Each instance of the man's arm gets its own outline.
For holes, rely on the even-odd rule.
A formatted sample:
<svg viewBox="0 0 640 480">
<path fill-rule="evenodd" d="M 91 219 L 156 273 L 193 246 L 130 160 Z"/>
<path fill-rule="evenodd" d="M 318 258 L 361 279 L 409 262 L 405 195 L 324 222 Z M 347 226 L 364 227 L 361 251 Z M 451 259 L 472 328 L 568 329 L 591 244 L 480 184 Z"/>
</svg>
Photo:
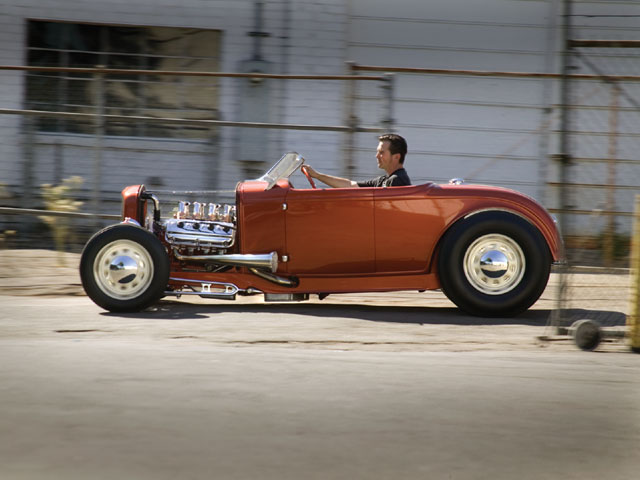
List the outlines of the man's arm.
<svg viewBox="0 0 640 480">
<path fill-rule="evenodd" d="M 354 181 L 347 179 L 339 177 L 329 175 L 317 172 L 313 168 L 306 164 L 306 168 L 309 175 L 310 176 L 334 188 L 343 188 L 358 187 L 358 184 Z"/>
</svg>

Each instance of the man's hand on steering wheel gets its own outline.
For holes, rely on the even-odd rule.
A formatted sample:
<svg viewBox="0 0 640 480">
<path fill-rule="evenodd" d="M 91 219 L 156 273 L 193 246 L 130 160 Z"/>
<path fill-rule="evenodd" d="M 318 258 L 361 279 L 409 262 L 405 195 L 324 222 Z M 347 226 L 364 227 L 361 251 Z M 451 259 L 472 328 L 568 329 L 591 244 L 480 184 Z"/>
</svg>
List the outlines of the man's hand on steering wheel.
<svg viewBox="0 0 640 480">
<path fill-rule="evenodd" d="M 313 190 L 317 188 L 314 181 L 311 175 L 315 176 L 316 172 L 313 168 L 307 165 L 302 165 L 301 170 L 309 182 Z"/>
</svg>

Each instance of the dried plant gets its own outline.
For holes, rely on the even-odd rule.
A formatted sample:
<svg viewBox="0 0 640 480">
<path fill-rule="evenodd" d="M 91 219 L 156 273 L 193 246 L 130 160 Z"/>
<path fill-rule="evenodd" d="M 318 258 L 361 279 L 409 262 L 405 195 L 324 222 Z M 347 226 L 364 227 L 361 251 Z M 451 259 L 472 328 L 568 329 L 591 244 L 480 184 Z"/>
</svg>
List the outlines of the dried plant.
<svg viewBox="0 0 640 480">
<path fill-rule="evenodd" d="M 7 230 L 0 232 L 0 248 L 7 248 L 9 238 L 16 234 L 16 230 Z M 11 198 L 11 195 L 6 185 L 7 184 L 0 183 L 0 202 Z"/>
<path fill-rule="evenodd" d="M 0 249 L 8 248 L 7 247 L 9 238 L 15 235 L 17 231 L 13 230 L 6 230 L 2 232 L 0 232 Z"/>
<path fill-rule="evenodd" d="M 84 181 L 82 177 L 77 176 L 73 176 L 62 180 L 61 185 L 42 184 L 41 187 L 42 196 L 46 210 L 61 212 L 76 212 L 83 203 L 83 202 L 73 199 L 72 194 L 77 191 Z M 68 240 L 72 232 L 71 229 L 72 222 L 70 217 L 62 216 L 52 216 L 44 215 L 39 217 L 48 224 L 51 229 L 56 248 L 59 253 L 58 258 L 58 264 L 64 265 L 64 258 L 63 254 Z"/>
</svg>

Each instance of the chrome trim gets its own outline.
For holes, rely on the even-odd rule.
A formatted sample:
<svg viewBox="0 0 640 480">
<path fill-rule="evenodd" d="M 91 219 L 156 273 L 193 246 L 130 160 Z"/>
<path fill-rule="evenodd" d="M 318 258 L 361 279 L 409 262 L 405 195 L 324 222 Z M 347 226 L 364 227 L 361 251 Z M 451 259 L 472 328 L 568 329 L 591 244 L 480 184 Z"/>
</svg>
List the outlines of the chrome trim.
<svg viewBox="0 0 640 480">
<path fill-rule="evenodd" d="M 521 248 L 516 241 L 506 235 L 498 234 L 487 234 L 476 239 L 466 250 L 463 259 L 463 268 L 465 276 L 473 288 L 487 295 L 502 295 L 516 288 L 521 282 L 526 270 L 526 260 Z"/>
<path fill-rule="evenodd" d="M 194 202 L 193 205 L 193 211 L 192 215 L 193 219 L 198 220 L 203 220 L 204 218 L 204 205 L 199 202 Z"/>
<path fill-rule="evenodd" d="M 119 300 L 126 300 L 137 297 L 147 291 L 153 281 L 154 273 L 154 264 L 148 251 L 142 246 L 136 242 L 124 239 L 119 239 L 105 245 L 98 253 L 93 261 L 93 277 L 99 289 L 111 298 Z"/>
<path fill-rule="evenodd" d="M 284 302 L 305 301 L 309 299 L 309 293 L 265 293 L 264 296 L 265 302 Z"/>
<path fill-rule="evenodd" d="M 217 299 L 230 300 L 235 300 L 236 294 L 218 293 L 211 293 L 192 291 L 186 291 L 181 290 L 177 291 L 165 291 L 164 294 L 166 296 L 174 296 L 178 298 L 184 295 L 191 296 L 197 295 L 203 298 Z"/>
<path fill-rule="evenodd" d="M 293 279 L 281 277 L 256 268 L 249 268 L 250 272 L 262 278 L 277 284 L 288 287 L 297 287 L 298 283 L 297 279 Z"/>
<path fill-rule="evenodd" d="M 131 224 L 140 227 L 142 227 L 142 225 L 136 220 L 130 217 L 125 217 L 125 219 L 120 223 L 127 224 Z"/>
<path fill-rule="evenodd" d="M 190 202 L 180 201 L 178 205 L 178 209 L 176 214 L 176 218 L 179 219 L 184 219 L 189 218 L 190 215 L 189 210 L 190 206 Z"/>
<path fill-rule="evenodd" d="M 151 199 L 154 205 L 154 211 L 159 213 L 160 211 L 160 202 L 158 198 L 155 194 L 147 192 L 148 197 Z"/>
<path fill-rule="evenodd" d="M 160 202 L 157 196 L 150 192 L 145 191 L 141 193 L 140 198 L 144 200 L 152 200 L 154 205 L 154 209 L 153 220 L 156 222 L 160 222 L 161 219 Z"/>
<path fill-rule="evenodd" d="M 480 213 L 491 212 L 504 212 L 512 214 L 517 216 L 525 220 L 529 223 L 533 225 L 530 219 L 521 213 L 507 208 L 484 208 L 486 209 L 477 210 L 466 214 L 463 218 L 466 219 L 472 216 Z"/>
<path fill-rule="evenodd" d="M 232 247 L 235 242 L 236 227 L 233 223 L 190 219 L 183 219 L 178 218 L 166 220 L 165 228 L 165 238 L 167 242 L 173 246 L 200 248 L 222 248 L 226 249 Z"/>
<path fill-rule="evenodd" d="M 219 219 L 219 211 L 221 207 L 219 204 L 213 203 L 209 203 L 208 206 L 207 215 L 207 219 L 211 221 L 218 221 Z"/>
<path fill-rule="evenodd" d="M 181 282 L 185 283 L 185 287 L 194 288 L 191 284 L 198 284 L 203 289 L 200 291 L 168 290 L 164 292 L 165 295 L 169 295 L 179 297 L 183 295 L 197 295 L 202 297 L 220 299 L 235 299 L 236 294 L 240 292 L 253 293 L 262 293 L 255 290 L 241 290 L 236 285 L 229 283 L 211 281 L 210 282 L 192 279 L 187 279 L 174 277 L 170 277 L 168 281 Z M 219 288 L 223 291 L 211 291 L 212 286 L 215 288 Z"/>
<path fill-rule="evenodd" d="M 232 254 L 210 255 L 182 255 L 174 249 L 173 251 L 175 258 L 181 261 L 188 261 L 207 262 L 222 265 L 228 265 L 254 268 L 267 269 L 274 273 L 278 268 L 278 255 L 275 251 L 268 254 Z"/>
<path fill-rule="evenodd" d="M 233 206 L 229 204 L 224 204 L 223 208 L 222 217 L 222 221 L 225 222 L 230 223 L 235 221 L 235 217 L 236 213 L 235 206 Z"/>
<path fill-rule="evenodd" d="M 269 190 L 275 186 L 279 180 L 289 178 L 305 161 L 302 156 L 295 152 L 288 152 L 262 176 L 256 180 L 267 182 L 267 186 L 264 190 Z"/>
<path fill-rule="evenodd" d="M 504 252 L 497 250 L 489 250 L 481 253 L 480 264 L 480 268 L 485 275 L 492 277 L 504 275 L 508 269 L 509 261 Z"/>
<path fill-rule="evenodd" d="M 174 246 L 201 248 L 228 248 L 233 245 L 232 240 L 225 236 L 213 235 L 202 236 L 185 234 L 172 234 L 166 233 L 166 240 Z"/>
</svg>

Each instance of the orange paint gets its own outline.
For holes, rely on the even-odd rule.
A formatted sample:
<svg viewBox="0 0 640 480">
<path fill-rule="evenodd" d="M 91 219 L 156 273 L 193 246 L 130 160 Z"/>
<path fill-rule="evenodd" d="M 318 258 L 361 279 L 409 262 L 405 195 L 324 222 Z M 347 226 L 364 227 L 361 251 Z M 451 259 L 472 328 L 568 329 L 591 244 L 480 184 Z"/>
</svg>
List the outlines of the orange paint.
<svg viewBox="0 0 640 480">
<path fill-rule="evenodd" d="M 300 283 L 295 287 L 285 287 L 258 277 L 240 266 L 218 274 L 201 271 L 181 272 L 179 262 L 173 261 L 171 276 L 210 282 L 230 282 L 242 289 L 253 288 L 266 293 L 323 293 L 439 289 L 436 258 L 441 238 L 455 222 L 469 215 L 488 210 L 505 210 L 525 218 L 539 230 L 545 239 L 554 261 L 562 259 L 561 242 L 553 219 L 541 205 L 526 195 L 504 188 L 467 185 L 441 185 L 431 184 L 385 188 L 294 189 L 287 180 L 281 180 L 271 190 L 265 190 L 267 182 L 251 181 L 238 184 L 236 195 L 238 220 L 236 244 L 229 253 L 260 254 L 276 251 L 280 259 L 277 275 L 284 277 L 295 276 Z M 138 200 L 145 187 L 138 185 L 123 189 L 123 215 L 144 222 L 147 202 Z M 177 288 L 181 282 L 169 282 Z"/>
</svg>

